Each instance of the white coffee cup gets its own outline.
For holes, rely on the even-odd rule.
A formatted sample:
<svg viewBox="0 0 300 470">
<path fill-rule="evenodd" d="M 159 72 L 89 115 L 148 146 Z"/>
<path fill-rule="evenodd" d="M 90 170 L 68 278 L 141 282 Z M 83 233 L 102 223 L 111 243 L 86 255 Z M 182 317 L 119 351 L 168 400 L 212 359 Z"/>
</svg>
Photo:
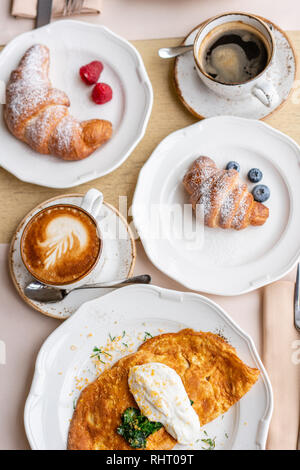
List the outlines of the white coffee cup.
<svg viewBox="0 0 300 470">
<path fill-rule="evenodd" d="M 28 222 L 23 231 L 21 238 L 20 245 L 21 257 L 25 267 L 33 277 L 42 283 L 64 289 L 75 288 L 88 283 L 91 279 L 101 268 L 103 264 L 104 256 L 103 258 L 104 246 L 103 239 L 97 218 L 100 213 L 103 203 L 103 194 L 99 191 L 95 189 L 90 189 L 82 198 L 81 204 L 60 203 L 48 206 L 34 214 Z M 34 220 L 37 217 L 43 212 L 59 206 L 60 207 L 77 208 L 79 209 L 89 216 L 96 228 L 98 236 L 101 241 L 98 254 L 94 262 L 88 272 L 81 276 L 73 282 L 61 284 L 46 282 L 35 274 L 34 270 L 30 268 L 29 264 L 26 260 L 26 256 L 24 254 L 24 245 L 27 231 Z"/>
<path fill-rule="evenodd" d="M 276 43 L 272 32 L 266 23 L 262 20 L 254 15 L 243 13 L 229 13 L 215 17 L 204 24 L 197 33 L 194 43 L 194 57 L 197 73 L 206 86 L 219 96 L 233 100 L 242 100 L 252 95 L 261 101 L 264 105 L 269 107 L 276 103 L 278 96 L 277 92 L 270 80 L 268 79 L 267 74 L 272 64 L 274 58 Z M 267 63 L 263 71 L 253 78 L 243 83 L 225 84 L 218 81 L 206 73 L 201 64 L 199 58 L 199 51 L 203 40 L 217 27 L 232 22 L 240 22 L 245 23 L 253 27 L 264 36 L 269 48 L 269 55 Z"/>
</svg>

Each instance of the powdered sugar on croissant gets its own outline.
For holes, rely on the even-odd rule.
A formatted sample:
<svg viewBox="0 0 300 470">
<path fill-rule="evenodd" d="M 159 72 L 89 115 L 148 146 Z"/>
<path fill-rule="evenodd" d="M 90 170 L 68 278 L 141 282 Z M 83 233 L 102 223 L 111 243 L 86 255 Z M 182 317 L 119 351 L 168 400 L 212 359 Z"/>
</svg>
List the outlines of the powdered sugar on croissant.
<svg viewBox="0 0 300 470">
<path fill-rule="evenodd" d="M 6 90 L 6 103 L 4 113 L 5 120 L 9 129 L 14 136 L 31 146 L 36 151 L 43 154 L 53 154 L 66 160 L 79 160 L 85 158 L 111 137 L 113 127 L 109 121 L 96 119 L 80 122 L 69 114 L 68 108 L 70 104 L 68 97 L 63 91 L 53 88 L 49 79 L 49 51 L 47 47 L 38 44 L 29 48 L 21 60 L 17 69 L 12 72 Z"/>
<path fill-rule="evenodd" d="M 197 204 L 203 204 L 204 208 L 204 224 L 210 227 L 232 228 L 238 230 L 243 229 L 251 225 L 263 225 L 269 216 L 269 209 L 264 205 L 255 201 L 246 184 L 242 183 L 236 170 L 222 170 L 218 169 L 215 163 L 211 158 L 202 156 L 195 160 L 183 179 L 183 183 L 190 196 L 190 200 L 195 211 Z"/>
</svg>

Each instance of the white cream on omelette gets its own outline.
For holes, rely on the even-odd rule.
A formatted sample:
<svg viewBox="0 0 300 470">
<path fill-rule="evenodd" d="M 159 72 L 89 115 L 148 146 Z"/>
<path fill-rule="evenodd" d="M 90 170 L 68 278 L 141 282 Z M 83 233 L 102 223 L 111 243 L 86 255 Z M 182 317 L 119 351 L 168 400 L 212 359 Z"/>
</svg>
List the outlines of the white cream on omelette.
<svg viewBox="0 0 300 470">
<path fill-rule="evenodd" d="M 128 380 L 129 387 L 142 413 L 151 421 L 160 422 L 171 436 L 180 444 L 188 445 L 193 443 L 200 436 L 200 422 L 198 416 L 192 406 L 181 379 L 175 370 L 162 363 L 153 362 L 132 367 L 129 371 Z"/>
</svg>

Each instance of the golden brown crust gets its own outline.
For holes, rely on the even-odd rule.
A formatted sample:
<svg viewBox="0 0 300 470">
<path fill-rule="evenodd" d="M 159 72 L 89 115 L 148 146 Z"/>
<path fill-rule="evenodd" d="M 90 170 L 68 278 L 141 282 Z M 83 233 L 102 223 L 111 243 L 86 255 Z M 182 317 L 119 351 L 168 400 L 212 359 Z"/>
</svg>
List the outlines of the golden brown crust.
<svg viewBox="0 0 300 470">
<path fill-rule="evenodd" d="M 250 222 L 251 224 L 256 226 L 263 225 L 268 217 L 269 217 L 269 208 L 262 204 L 258 202 L 254 201 L 253 207 L 252 210 Z"/>
<path fill-rule="evenodd" d="M 176 333 L 170 333 L 157 336 L 143 343 L 137 352 L 121 359 L 110 369 L 104 372 L 81 393 L 70 426 L 68 441 L 68 450 L 85 450 L 89 449 L 106 450 L 132 450 L 128 443 L 116 433 L 116 429 L 120 424 L 122 414 L 128 406 L 138 407 L 128 387 L 128 373 L 131 366 L 151 362 L 161 362 L 175 369 L 182 379 L 189 398 L 194 401 L 193 406 L 198 415 L 202 426 L 224 413 L 242 397 L 253 385 L 258 380 L 259 370 L 248 367 L 238 357 L 234 348 L 221 338 L 212 333 L 196 332 L 190 329 L 186 329 Z M 147 450 L 172 449 L 177 442 L 162 428 L 147 439 Z"/>
<path fill-rule="evenodd" d="M 28 49 L 22 58 L 17 69 L 12 72 L 6 90 L 6 103 L 4 111 L 4 117 L 8 128 L 15 137 L 26 143 L 39 153 L 46 154 L 51 153 L 65 160 L 79 160 L 87 157 L 112 136 L 112 124 L 108 121 L 95 119 L 81 123 L 70 115 L 68 108 L 70 104 L 68 97 L 63 91 L 53 88 L 49 79 L 49 51 L 47 47 L 37 44 Z"/>
<path fill-rule="evenodd" d="M 252 225 L 257 226 L 265 223 L 269 215 L 269 211 L 267 207 L 262 204 L 255 202 L 252 194 L 248 191 L 248 187 L 240 181 L 238 172 L 232 169 L 228 170 L 221 170 L 217 168 L 214 161 L 207 157 L 201 157 L 196 159 L 183 178 L 183 184 L 185 188 L 190 195 L 190 201 L 195 211 L 198 204 L 202 204 L 204 208 L 204 223 L 209 227 L 219 227 L 225 229 L 232 228 L 236 230 L 240 230 Z"/>
<path fill-rule="evenodd" d="M 208 157 L 204 156 L 201 156 L 194 161 L 191 167 L 185 175 L 183 182 L 185 187 L 189 194 L 193 194 L 198 187 L 202 180 L 207 178 L 215 173 L 216 165 L 214 161 Z"/>
</svg>

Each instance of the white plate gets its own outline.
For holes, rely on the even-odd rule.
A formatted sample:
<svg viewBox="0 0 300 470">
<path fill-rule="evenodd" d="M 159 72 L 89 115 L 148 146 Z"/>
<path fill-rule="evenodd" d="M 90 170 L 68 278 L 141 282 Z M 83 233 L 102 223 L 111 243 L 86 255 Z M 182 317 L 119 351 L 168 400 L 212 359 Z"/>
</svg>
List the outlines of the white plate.
<svg viewBox="0 0 300 470">
<path fill-rule="evenodd" d="M 126 333 L 124 341 L 134 344 L 133 350 L 142 342 L 146 331 L 154 336 L 163 332 L 176 332 L 185 327 L 217 333 L 221 332 L 236 349 L 239 356 L 247 365 L 259 368 L 261 372 L 259 380 L 247 394 L 223 416 L 203 427 L 209 436 L 216 439 L 216 449 L 264 449 L 272 412 L 273 398 L 270 383 L 252 340 L 241 330 L 219 306 L 210 300 L 197 294 L 176 292 L 153 286 L 130 286 L 115 291 L 103 297 L 86 303 L 69 319 L 53 332 L 45 342 L 38 355 L 33 382 L 25 407 L 25 427 L 28 439 L 32 449 L 65 449 L 69 425 L 73 412 L 73 407 L 79 395 L 76 385 L 80 379 L 95 380 L 95 370 L 90 356 L 94 347 L 105 345 L 109 335 L 121 335 L 125 329 Z M 113 361 L 125 354 L 116 352 Z M 201 443 L 195 448 L 201 448 Z"/>
<path fill-rule="evenodd" d="M 42 303 L 28 299 L 24 294 L 24 288 L 32 279 L 32 277 L 23 264 L 20 251 L 20 242 L 24 228 L 31 217 L 40 210 L 55 204 L 71 204 L 80 205 L 82 199 L 82 195 L 74 194 L 72 195 L 62 195 L 43 202 L 27 214 L 21 222 L 16 231 L 11 243 L 9 261 L 10 272 L 12 277 L 13 282 L 19 294 L 26 303 L 39 312 L 52 317 L 64 320 L 73 314 L 84 302 L 94 299 L 111 291 L 113 289 L 90 289 L 82 290 L 71 293 L 60 302 L 54 303 Z M 103 257 L 103 261 L 100 266 L 94 273 L 89 283 L 104 282 L 119 279 L 123 279 L 132 275 L 135 263 L 136 252 L 135 241 L 128 223 L 118 210 L 105 201 L 97 218 L 99 223 L 104 242 Z"/>
<path fill-rule="evenodd" d="M 300 256 L 300 221 L 299 212 L 300 190 L 300 148 L 291 138 L 259 121 L 235 117 L 224 116 L 207 119 L 171 134 L 160 143 L 140 172 L 134 197 L 132 210 L 134 221 L 148 256 L 155 266 L 169 276 L 192 290 L 222 295 L 237 295 L 250 291 L 279 279 L 295 266 Z M 241 166 L 241 176 L 248 184 L 250 191 L 253 185 L 247 179 L 247 172 L 254 167 L 260 168 L 264 175 L 262 182 L 270 187 L 271 197 L 266 203 L 270 210 L 270 217 L 262 227 L 251 226 L 241 231 L 205 228 L 204 247 L 192 250 L 188 247 L 188 241 L 166 232 L 163 237 L 158 238 L 151 227 L 151 207 L 158 203 L 157 210 L 176 204 L 180 207 L 188 203 L 188 196 L 182 185 L 182 178 L 194 159 L 200 155 L 211 156 L 220 168 L 224 168 L 229 160 L 237 160 Z"/>
<path fill-rule="evenodd" d="M 267 107 L 261 103 L 258 99 L 251 95 L 243 100 L 231 100 L 218 96 L 212 91 L 200 80 L 196 70 L 192 51 L 178 57 L 175 62 L 174 72 L 175 88 L 181 100 L 190 112 L 200 118 L 205 118 L 222 115 L 230 115 L 258 119 L 263 119 L 273 112 L 287 100 L 294 83 L 296 72 L 296 60 L 295 53 L 287 35 L 277 26 L 268 20 L 262 18 L 268 25 L 273 32 L 276 44 L 276 51 L 272 65 L 270 69 L 267 73 L 267 77 L 272 83 L 277 91 L 278 95 L 271 107 Z M 183 43 L 187 45 L 192 44 L 201 25 L 199 25 L 187 36 Z"/>
<path fill-rule="evenodd" d="M 11 71 L 16 67 L 21 57 L 30 46 L 36 43 L 46 44 L 50 50 L 50 78 L 54 87 L 64 90 L 68 94 L 71 103 L 70 112 L 80 120 L 99 118 L 111 120 L 113 127 L 113 137 L 86 159 L 75 162 L 62 161 L 58 157 L 41 155 L 14 137 L 7 129 L 1 112 L 0 132 L 1 148 L 0 165 L 20 179 L 24 181 L 54 188 L 62 188 L 71 187 L 94 179 L 111 172 L 123 163 L 144 135 L 151 111 L 153 98 L 152 88 L 140 55 L 132 45 L 103 26 L 69 20 L 63 20 L 23 34 L 12 40 L 0 54 L 0 79 L 7 83 Z M 79 67 L 93 60 L 101 60 L 105 66 L 100 80 L 109 83 L 112 87 L 114 95 L 111 101 L 101 106 L 94 104 L 90 97 L 92 87 L 86 86 L 79 77 Z"/>
</svg>

